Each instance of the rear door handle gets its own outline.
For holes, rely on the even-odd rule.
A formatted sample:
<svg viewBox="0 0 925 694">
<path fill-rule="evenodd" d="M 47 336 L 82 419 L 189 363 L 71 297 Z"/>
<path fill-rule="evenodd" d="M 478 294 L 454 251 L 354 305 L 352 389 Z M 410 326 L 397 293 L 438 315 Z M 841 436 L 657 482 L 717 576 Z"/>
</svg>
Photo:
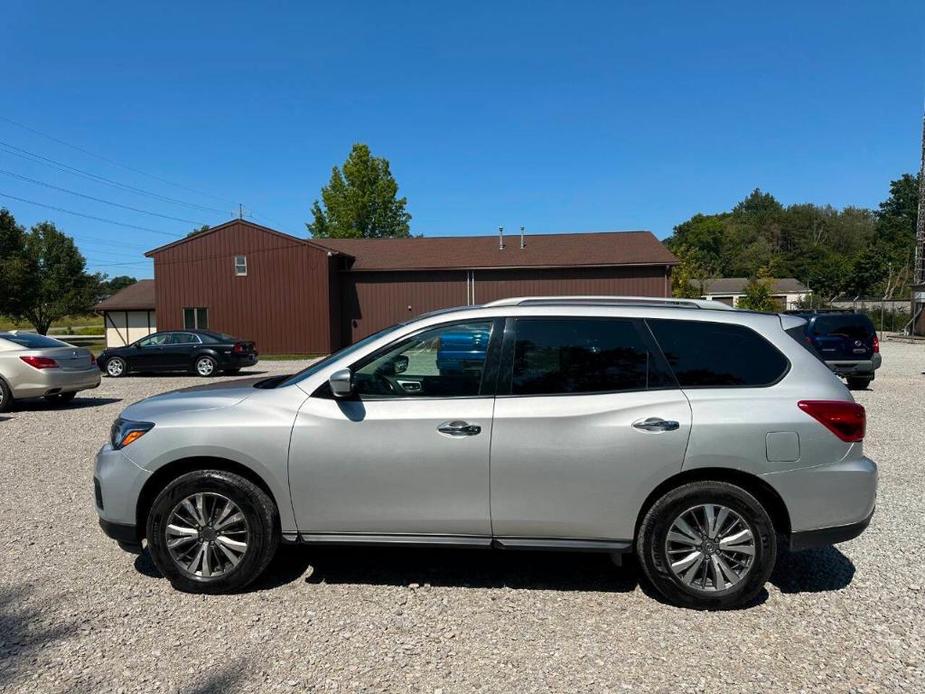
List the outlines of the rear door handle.
<svg viewBox="0 0 925 694">
<path fill-rule="evenodd" d="M 478 435 L 481 431 L 481 426 L 476 424 L 470 424 L 464 421 L 458 420 L 441 423 L 436 429 L 441 433 L 452 437 L 471 436 Z"/>
<path fill-rule="evenodd" d="M 657 432 L 664 431 L 673 431 L 679 429 L 679 422 L 672 420 L 666 420 L 656 417 L 651 417 L 634 422 L 632 427 L 645 431 Z"/>
</svg>

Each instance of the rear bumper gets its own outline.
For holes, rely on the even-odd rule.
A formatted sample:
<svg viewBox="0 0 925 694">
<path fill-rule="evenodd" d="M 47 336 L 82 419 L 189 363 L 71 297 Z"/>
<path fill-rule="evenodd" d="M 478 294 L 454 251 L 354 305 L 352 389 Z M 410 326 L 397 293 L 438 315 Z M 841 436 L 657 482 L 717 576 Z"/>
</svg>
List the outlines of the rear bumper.
<svg viewBox="0 0 925 694">
<path fill-rule="evenodd" d="M 823 546 L 832 545 L 850 540 L 859 536 L 869 525 L 874 513 L 873 511 L 865 519 L 851 524 L 802 532 L 792 533 L 790 539 L 790 551 L 798 551 Z"/>
<path fill-rule="evenodd" d="M 32 398 L 41 397 L 48 394 L 74 392 L 95 388 L 100 385 L 101 377 L 100 372 L 96 366 L 91 366 L 85 369 L 75 370 L 53 369 L 31 370 L 36 372 L 15 384 L 12 389 L 14 398 Z"/>
<path fill-rule="evenodd" d="M 797 545 L 814 546 L 819 542 L 818 538 L 835 537 L 838 542 L 847 540 L 863 531 L 869 521 L 875 507 L 878 475 L 876 463 L 865 457 L 828 464 L 766 474 L 760 477 L 775 489 L 787 507 L 790 523 L 791 534 L 796 538 Z M 813 545 L 805 544 L 817 538 Z"/>
<path fill-rule="evenodd" d="M 869 376 L 873 379 L 875 370 L 881 367 L 882 360 L 881 355 L 876 352 L 870 360 L 861 360 L 857 361 L 841 360 L 825 361 L 826 365 L 837 374 L 843 376 Z"/>
</svg>

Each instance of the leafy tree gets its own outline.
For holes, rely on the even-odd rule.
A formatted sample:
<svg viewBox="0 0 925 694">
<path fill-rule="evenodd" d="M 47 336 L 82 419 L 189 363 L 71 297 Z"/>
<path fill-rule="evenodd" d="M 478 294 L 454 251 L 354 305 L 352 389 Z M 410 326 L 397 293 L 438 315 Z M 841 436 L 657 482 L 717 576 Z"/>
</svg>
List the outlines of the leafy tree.
<svg viewBox="0 0 925 694">
<path fill-rule="evenodd" d="M 71 238 L 62 233 L 51 222 L 43 222 L 33 226 L 24 236 L 22 245 L 16 254 L 24 270 L 21 279 L 21 291 L 5 310 L 13 320 L 26 320 L 41 334 L 46 334 L 52 322 L 67 315 L 89 312 L 96 299 L 100 276 L 87 274 L 85 261 Z"/>
<path fill-rule="evenodd" d="M 409 237 L 411 216 L 405 209 L 407 201 L 405 197 L 397 198 L 398 185 L 391 173 L 389 163 L 386 159 L 372 156 L 368 145 L 356 143 L 353 147 L 342 168 L 334 167 L 328 185 L 321 189 L 321 203 L 315 199 L 312 208 L 313 221 L 306 225 L 312 236 L 323 238 L 372 238 Z"/>
<path fill-rule="evenodd" d="M 762 268 L 756 276 L 751 278 L 744 290 L 744 295 L 738 299 L 737 307 L 756 311 L 771 312 L 778 312 L 778 306 L 772 296 L 773 288 L 773 281 L 770 273 L 767 268 Z"/>
<path fill-rule="evenodd" d="M 117 276 L 110 279 L 103 274 L 100 284 L 99 291 L 102 296 L 110 296 L 133 284 L 137 283 L 137 278 L 129 276 Z"/>
<path fill-rule="evenodd" d="M 703 295 L 705 282 L 711 277 L 703 264 L 696 250 L 686 245 L 674 247 L 673 251 L 681 262 L 672 270 L 672 296 L 680 298 L 699 298 Z"/>
<path fill-rule="evenodd" d="M 23 285 L 27 268 L 24 261 L 23 251 L 25 240 L 25 230 L 17 224 L 13 215 L 5 208 L 0 208 L 0 315 L 11 315 L 21 300 L 24 289 Z"/>
<path fill-rule="evenodd" d="M 187 234 L 185 238 L 189 238 L 209 230 L 211 228 L 209 224 L 205 224 L 201 226 L 194 229 Z"/>
</svg>

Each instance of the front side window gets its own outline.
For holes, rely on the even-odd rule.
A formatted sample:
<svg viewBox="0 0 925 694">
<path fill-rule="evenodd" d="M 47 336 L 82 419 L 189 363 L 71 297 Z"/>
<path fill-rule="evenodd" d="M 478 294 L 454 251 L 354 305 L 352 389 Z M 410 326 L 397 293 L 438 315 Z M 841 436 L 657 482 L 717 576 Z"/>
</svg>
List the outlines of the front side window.
<svg viewBox="0 0 925 694">
<path fill-rule="evenodd" d="M 657 356 L 636 323 L 630 320 L 604 319 L 531 318 L 516 320 L 511 395 L 549 395 L 633 391 L 673 386 L 671 379 L 659 365 Z"/>
<path fill-rule="evenodd" d="M 789 370 L 789 362 L 781 352 L 753 330 L 741 325 L 692 321 L 648 319 L 647 323 L 655 336 L 681 387 L 760 387 L 774 384 Z"/>
<path fill-rule="evenodd" d="M 247 276 L 247 260 L 246 256 L 239 255 L 234 257 L 234 268 L 236 276 Z"/>
<path fill-rule="evenodd" d="M 203 330 L 208 329 L 208 309 L 201 307 L 199 308 L 184 308 L 184 327 L 188 330 Z"/>
<path fill-rule="evenodd" d="M 160 333 L 151 335 L 140 340 L 136 343 L 140 347 L 148 347 L 166 344 L 169 336 L 167 333 Z"/>
<path fill-rule="evenodd" d="M 478 321 L 427 330 L 388 348 L 354 370 L 354 390 L 358 396 L 387 397 L 459 397 L 479 395 L 492 332 L 492 321 Z"/>
</svg>

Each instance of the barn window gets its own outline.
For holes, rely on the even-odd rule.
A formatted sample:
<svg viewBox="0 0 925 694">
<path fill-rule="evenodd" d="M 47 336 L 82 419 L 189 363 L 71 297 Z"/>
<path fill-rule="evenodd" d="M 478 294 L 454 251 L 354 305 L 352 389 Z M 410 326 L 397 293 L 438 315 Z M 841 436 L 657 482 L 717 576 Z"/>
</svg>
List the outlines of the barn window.
<svg viewBox="0 0 925 694">
<path fill-rule="evenodd" d="M 193 330 L 197 329 L 202 330 L 208 329 L 208 308 L 184 308 L 184 328 L 188 330 Z"/>
<path fill-rule="evenodd" d="M 234 257 L 234 267 L 236 276 L 247 276 L 247 257 L 243 255 L 239 255 Z"/>
</svg>

